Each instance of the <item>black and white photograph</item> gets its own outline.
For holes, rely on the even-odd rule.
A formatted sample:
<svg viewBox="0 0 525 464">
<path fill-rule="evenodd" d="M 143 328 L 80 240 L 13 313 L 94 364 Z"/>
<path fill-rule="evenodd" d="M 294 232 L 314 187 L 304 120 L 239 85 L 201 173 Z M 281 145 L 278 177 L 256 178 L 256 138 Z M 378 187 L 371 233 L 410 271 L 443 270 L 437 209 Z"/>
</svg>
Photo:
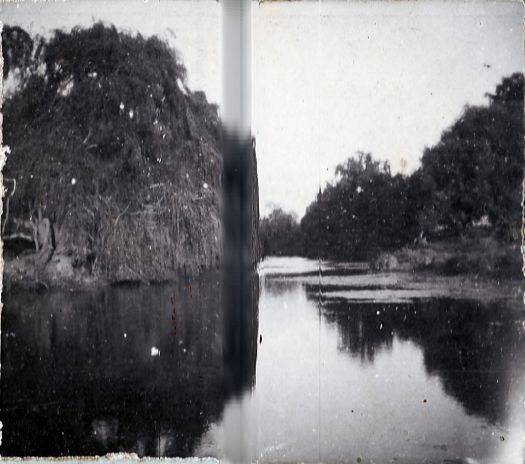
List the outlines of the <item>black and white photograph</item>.
<svg viewBox="0 0 525 464">
<path fill-rule="evenodd" d="M 2 460 L 104 457 L 117 463 L 142 458 L 182 458 L 213 463 L 525 464 L 524 143 L 524 6 L 521 1 L 225 0 L 4 0 L 0 2 L 2 70 L 2 255 L 0 408 Z"/>
</svg>

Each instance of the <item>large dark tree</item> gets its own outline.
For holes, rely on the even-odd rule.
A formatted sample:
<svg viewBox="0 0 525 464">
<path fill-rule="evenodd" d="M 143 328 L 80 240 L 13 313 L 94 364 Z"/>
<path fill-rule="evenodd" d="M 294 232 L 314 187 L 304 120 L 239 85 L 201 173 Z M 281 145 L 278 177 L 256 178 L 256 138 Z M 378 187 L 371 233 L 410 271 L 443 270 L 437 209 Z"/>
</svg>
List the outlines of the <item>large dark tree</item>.
<svg viewBox="0 0 525 464">
<path fill-rule="evenodd" d="M 419 221 L 423 230 L 428 231 L 440 226 L 446 228 L 455 235 L 463 233 L 468 226 L 486 216 L 498 236 L 506 240 L 517 240 L 520 234 L 521 218 L 521 188 L 523 177 L 523 134 L 523 74 L 515 74 L 504 79 L 497 87 L 494 95 L 489 95 L 489 105 L 480 107 L 466 107 L 461 117 L 448 129 L 444 132 L 439 143 L 433 147 L 425 150 L 420 170 L 415 174 L 419 182 L 420 206 Z"/>
<path fill-rule="evenodd" d="M 375 161 L 370 154 L 359 153 L 357 158 L 351 158 L 336 168 L 336 184 L 329 184 L 318 196 L 316 200 L 308 209 L 301 222 L 304 238 L 313 239 L 312 246 L 308 246 L 308 253 L 311 257 L 317 255 L 334 259 L 367 259 L 380 250 L 397 248 L 405 242 L 411 230 L 411 224 L 407 224 L 406 207 L 406 179 L 400 175 L 392 176 L 388 164 Z"/>
<path fill-rule="evenodd" d="M 382 250 L 392 250 L 405 244 L 415 233 L 414 217 L 408 209 L 407 179 L 400 175 L 392 176 L 388 163 L 381 163 L 373 159 L 370 154 L 358 153 L 356 158 L 350 158 L 336 168 L 336 181 L 318 193 L 316 199 L 308 208 L 300 224 L 300 233 L 294 234 L 294 243 L 301 242 L 300 246 L 295 245 L 306 255 L 314 258 L 319 257 L 332 259 L 367 260 Z M 274 227 L 274 234 L 278 230 Z M 278 244 L 278 240 L 273 241 Z"/>
</svg>

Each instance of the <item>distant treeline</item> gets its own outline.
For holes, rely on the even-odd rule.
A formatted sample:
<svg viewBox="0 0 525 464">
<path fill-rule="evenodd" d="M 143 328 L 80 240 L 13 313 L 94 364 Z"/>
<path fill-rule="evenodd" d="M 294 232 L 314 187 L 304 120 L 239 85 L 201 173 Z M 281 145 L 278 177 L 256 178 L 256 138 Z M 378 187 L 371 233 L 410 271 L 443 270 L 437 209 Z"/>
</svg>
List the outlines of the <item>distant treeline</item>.
<svg viewBox="0 0 525 464">
<path fill-rule="evenodd" d="M 335 180 L 320 191 L 300 221 L 278 208 L 261 221 L 261 241 L 264 255 L 296 255 L 342 260 L 369 260 L 384 251 L 393 251 L 408 244 L 436 240 L 450 240 L 481 233 L 492 236 L 500 242 L 517 243 L 521 238 L 522 210 L 521 206 L 524 156 L 523 95 L 524 77 L 518 73 L 503 79 L 493 94 L 487 94 L 489 101 L 488 106 L 466 106 L 460 118 L 449 128 L 444 131 L 439 142 L 434 147 L 424 149 L 420 167 L 408 177 L 401 174 L 392 175 L 389 164 L 374 160 L 371 154 L 359 152 L 356 156 L 337 166 Z"/>
</svg>

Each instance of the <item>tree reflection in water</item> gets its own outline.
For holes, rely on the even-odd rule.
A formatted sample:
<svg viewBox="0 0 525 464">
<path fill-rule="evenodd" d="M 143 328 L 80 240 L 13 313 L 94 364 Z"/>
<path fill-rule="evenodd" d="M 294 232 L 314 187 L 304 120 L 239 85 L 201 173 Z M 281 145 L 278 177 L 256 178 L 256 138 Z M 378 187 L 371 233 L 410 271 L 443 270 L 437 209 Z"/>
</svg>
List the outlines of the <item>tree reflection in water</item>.
<svg viewBox="0 0 525 464">
<path fill-rule="evenodd" d="M 508 392 L 515 376 L 519 378 L 520 372 L 513 372 L 512 366 L 520 365 L 519 360 L 523 359 L 525 351 L 525 338 L 517 310 L 509 303 L 503 301 L 487 303 L 470 300 L 439 299 L 417 300 L 413 302 L 380 304 L 340 300 L 324 300 L 322 314 L 327 320 L 337 325 L 340 336 L 340 349 L 360 358 L 364 362 L 373 363 L 375 353 L 381 350 L 391 350 L 394 339 L 411 340 L 421 347 L 427 372 L 440 378 L 447 394 L 459 400 L 467 412 L 484 417 L 494 424 L 501 421 L 509 414 L 507 400 Z"/>
<path fill-rule="evenodd" d="M 190 456 L 208 426 L 220 418 L 225 401 L 234 393 L 224 389 L 223 338 L 223 323 L 221 301 L 221 279 L 219 273 L 208 273 L 197 279 L 181 278 L 173 285 L 118 287 L 83 293 L 53 292 L 40 293 L 12 292 L 6 295 L 2 317 L 2 413 L 3 429 L 2 456 L 52 456 L 101 454 L 121 451 L 134 452 L 141 456 Z M 248 355 L 243 358 L 242 379 L 246 389 L 253 385 L 255 372 L 257 325 L 257 298 L 253 298 L 246 326 L 245 348 Z"/>
</svg>

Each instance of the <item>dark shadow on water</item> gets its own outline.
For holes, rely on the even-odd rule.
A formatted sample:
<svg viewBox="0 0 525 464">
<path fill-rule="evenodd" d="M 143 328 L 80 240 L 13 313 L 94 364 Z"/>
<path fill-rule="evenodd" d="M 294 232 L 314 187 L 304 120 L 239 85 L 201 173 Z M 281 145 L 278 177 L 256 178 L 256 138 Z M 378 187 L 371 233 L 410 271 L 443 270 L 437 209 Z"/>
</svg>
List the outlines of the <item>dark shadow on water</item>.
<svg viewBox="0 0 525 464">
<path fill-rule="evenodd" d="M 293 280 L 279 279 L 275 279 L 271 278 L 264 281 L 264 286 L 265 290 L 273 296 L 276 297 L 282 296 L 289 292 L 294 290 L 300 287 L 303 287 L 301 283 Z"/>
<path fill-rule="evenodd" d="M 512 366 L 519 366 L 525 350 L 525 338 L 517 310 L 506 302 L 485 303 L 480 301 L 445 299 L 435 299 L 401 304 L 365 303 L 349 302 L 344 300 L 325 302 L 322 313 L 325 318 L 337 325 L 340 336 L 340 348 L 365 362 L 374 362 L 374 355 L 381 350 L 391 350 L 395 338 L 414 341 L 422 349 L 425 367 L 429 375 L 437 375 L 441 380 L 447 394 L 457 399 L 469 413 L 484 417 L 492 423 L 502 422 L 508 412 L 507 398 L 513 377 L 522 374 L 512 371 Z"/>
<path fill-rule="evenodd" d="M 210 424 L 219 419 L 226 401 L 232 393 L 224 388 L 223 341 L 223 323 L 221 299 L 221 275 L 211 272 L 198 279 L 181 278 L 176 284 L 152 286 L 107 288 L 99 291 L 86 293 L 47 292 L 43 293 L 13 292 L 5 295 L 2 316 L 2 405 L 3 437 L 1 451 L 3 456 L 44 456 L 89 455 L 123 451 L 136 453 L 140 456 L 190 456 Z M 257 299 L 255 297 L 243 340 L 248 354 L 241 372 L 244 389 L 254 384 L 257 334 Z"/>
</svg>

